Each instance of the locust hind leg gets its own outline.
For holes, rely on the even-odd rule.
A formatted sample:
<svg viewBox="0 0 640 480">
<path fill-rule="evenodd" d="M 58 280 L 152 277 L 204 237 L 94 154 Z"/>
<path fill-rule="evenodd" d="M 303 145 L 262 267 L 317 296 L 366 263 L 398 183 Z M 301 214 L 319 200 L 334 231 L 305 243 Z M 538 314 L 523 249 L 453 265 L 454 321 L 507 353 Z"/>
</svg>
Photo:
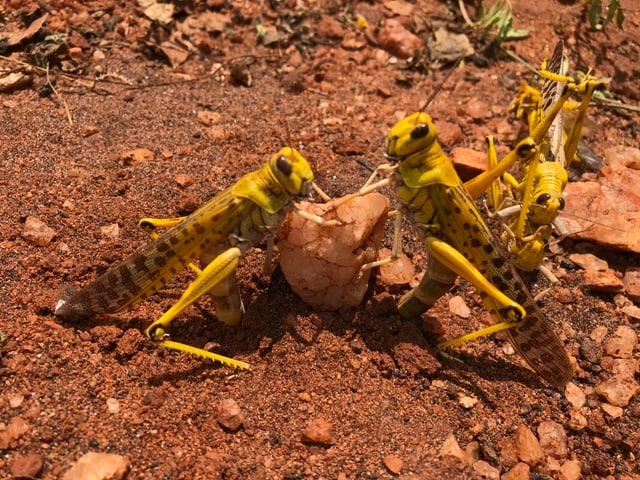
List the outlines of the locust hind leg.
<svg viewBox="0 0 640 480">
<path fill-rule="evenodd" d="M 233 247 L 216 256 L 201 272 L 185 291 L 177 302 L 147 328 L 145 334 L 156 344 L 168 348 L 178 350 L 223 363 L 236 368 L 245 369 L 250 369 L 249 364 L 213 353 L 209 351 L 174 341 L 168 340 L 166 332 L 174 318 L 203 295 L 215 288 L 222 282 L 225 282 L 231 275 L 235 280 L 235 273 L 242 251 L 237 247 Z"/>
<path fill-rule="evenodd" d="M 447 243 L 433 237 L 427 237 L 426 241 L 430 258 L 427 271 L 419 285 L 401 299 L 398 307 L 402 316 L 409 318 L 420 315 L 434 304 L 436 300 L 449 290 L 455 281 L 457 276 L 461 276 L 471 283 L 484 295 L 491 298 L 500 309 L 500 316 L 504 321 L 448 341 L 441 344 L 438 348 L 443 349 L 499 331 L 517 326 L 526 313 L 522 306 L 505 295 L 492 284 L 459 252 Z"/>
</svg>

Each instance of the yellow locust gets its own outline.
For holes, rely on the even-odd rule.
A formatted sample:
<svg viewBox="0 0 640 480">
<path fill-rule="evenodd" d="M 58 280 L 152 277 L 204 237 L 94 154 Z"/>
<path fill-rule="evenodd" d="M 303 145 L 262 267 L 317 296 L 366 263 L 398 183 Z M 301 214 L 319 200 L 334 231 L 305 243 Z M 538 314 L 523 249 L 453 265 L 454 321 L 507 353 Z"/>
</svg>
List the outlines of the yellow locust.
<svg viewBox="0 0 640 480">
<path fill-rule="evenodd" d="M 261 169 L 244 175 L 233 185 L 220 193 L 189 216 L 175 219 L 142 219 L 139 224 L 148 230 L 158 227 L 172 227 L 124 260 L 78 291 L 65 289 L 55 308 L 55 315 L 70 320 L 105 313 L 115 313 L 132 306 L 154 294 L 186 267 L 192 268 L 198 274 L 176 303 L 146 329 L 146 335 L 158 345 L 183 351 L 239 368 L 250 368 L 247 363 L 229 358 L 195 347 L 169 340 L 166 331 L 175 317 L 204 294 L 210 293 L 220 321 L 233 325 L 239 322 L 244 311 L 236 281 L 235 272 L 239 260 L 247 250 L 265 237 L 269 239 L 266 267 L 270 264 L 270 256 L 273 234 L 286 214 L 292 197 L 306 196 L 314 186 L 312 170 L 303 156 L 293 148 L 285 147 L 273 156 Z M 201 259 L 202 271 L 192 265 L 196 259 Z"/>
<path fill-rule="evenodd" d="M 499 179 L 488 193 L 488 201 L 496 210 L 495 214 L 506 222 L 503 238 L 516 266 L 524 270 L 540 269 L 553 283 L 558 281 L 541 263 L 551 236 L 553 225 L 562 234 L 567 234 L 558 217 L 565 204 L 563 193 L 568 181 L 567 168 L 577 157 L 578 144 L 590 99 L 598 83 L 592 76 L 588 76 L 575 88 L 584 92 L 573 127 L 565 133 L 564 113 L 569 102 L 565 102 L 565 106 L 555 117 L 539 145 L 539 152 L 528 161 L 520 163 L 517 178 L 504 174 L 505 183 L 509 186 L 507 199 L 503 202 Z M 566 75 L 567 68 L 563 50 L 563 42 L 559 41 L 549 61 L 543 62 L 541 74 L 546 78 L 541 93 L 526 84 L 521 85 L 520 94 L 510 108 L 517 110 L 517 115 L 526 117 L 530 132 L 534 132 L 544 117 L 562 96 L 565 84 L 573 80 Z M 493 168 L 497 163 L 492 137 L 489 138 L 488 169 Z"/>
<path fill-rule="evenodd" d="M 450 160 L 442 151 L 437 141 L 436 129 L 429 115 L 423 112 L 417 112 L 399 121 L 391 130 L 386 140 L 385 156 L 392 164 L 380 166 L 364 187 L 356 195 L 362 195 L 393 182 L 401 208 L 396 220 L 392 258 L 363 266 L 367 269 L 396 259 L 401 249 L 400 229 L 402 214 L 407 215 L 424 238 L 429 255 L 427 272 L 418 286 L 403 296 L 398 305 L 399 313 L 406 318 L 420 316 L 454 285 L 457 276 L 463 277 L 476 287 L 485 306 L 496 323 L 492 326 L 441 344 L 444 348 L 494 332 L 504 330 L 515 349 L 539 375 L 551 385 L 563 386 L 572 378 L 572 367 L 563 345 L 537 306 L 499 242 L 493 235 L 477 208 L 473 200 L 517 161 L 528 161 L 538 153 L 540 143 L 554 118 L 572 92 L 574 85 L 570 84 L 530 136 L 521 141 L 493 170 L 484 173 L 463 185 Z M 387 177 L 375 183 L 371 183 L 378 173 L 388 173 Z"/>
</svg>

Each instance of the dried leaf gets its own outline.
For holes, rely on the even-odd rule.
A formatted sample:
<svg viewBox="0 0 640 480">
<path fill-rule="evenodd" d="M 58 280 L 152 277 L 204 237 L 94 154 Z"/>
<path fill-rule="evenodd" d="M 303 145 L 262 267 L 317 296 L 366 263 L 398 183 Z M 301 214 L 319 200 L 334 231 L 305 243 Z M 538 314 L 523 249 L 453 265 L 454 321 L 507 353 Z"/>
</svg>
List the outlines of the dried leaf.
<svg viewBox="0 0 640 480">
<path fill-rule="evenodd" d="M 150 19 L 165 24 L 171 23 L 175 8 L 173 4 L 167 3 L 159 3 L 155 0 L 138 0 L 138 4 L 144 9 L 144 14 Z"/>
<path fill-rule="evenodd" d="M 48 18 L 48 13 L 33 21 L 26 29 L 9 33 L 8 35 L 4 37 L 0 36 L 0 43 L 5 42 L 7 46 L 12 46 L 16 45 L 20 43 L 24 40 L 30 38 L 38 32 Z"/>
</svg>

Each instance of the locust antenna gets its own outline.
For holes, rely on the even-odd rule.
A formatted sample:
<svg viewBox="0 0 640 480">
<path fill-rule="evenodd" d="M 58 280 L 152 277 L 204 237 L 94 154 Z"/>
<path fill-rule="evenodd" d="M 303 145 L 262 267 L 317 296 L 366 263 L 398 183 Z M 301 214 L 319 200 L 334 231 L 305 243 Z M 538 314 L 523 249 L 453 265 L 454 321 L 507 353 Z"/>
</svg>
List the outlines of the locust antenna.
<svg viewBox="0 0 640 480">
<path fill-rule="evenodd" d="M 463 59 L 463 57 L 459 57 L 454 63 L 445 76 L 430 94 L 422 108 L 419 110 L 422 112 L 426 111 L 426 109 L 435 98 L 438 94 L 444 85 L 453 73 L 458 67 Z"/>
</svg>

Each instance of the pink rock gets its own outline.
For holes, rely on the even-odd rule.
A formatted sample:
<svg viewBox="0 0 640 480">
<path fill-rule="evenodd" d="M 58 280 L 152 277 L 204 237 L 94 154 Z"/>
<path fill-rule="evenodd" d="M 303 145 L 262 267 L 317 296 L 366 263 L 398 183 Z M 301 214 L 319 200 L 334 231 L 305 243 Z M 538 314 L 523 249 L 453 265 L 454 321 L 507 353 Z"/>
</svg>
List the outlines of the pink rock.
<svg viewBox="0 0 640 480">
<path fill-rule="evenodd" d="M 125 478 L 129 468 L 129 461 L 128 457 L 116 454 L 93 452 L 89 452 L 81 457 L 71 468 L 64 473 L 61 480 L 84 480 L 88 479 L 97 480 L 121 480 Z"/>
<path fill-rule="evenodd" d="M 43 459 L 41 455 L 34 452 L 28 452 L 24 454 L 14 453 L 9 460 L 9 469 L 13 477 L 25 477 L 34 478 L 38 476 L 43 466 Z"/>
<path fill-rule="evenodd" d="M 421 39 L 409 31 L 396 19 L 390 18 L 383 21 L 379 29 L 377 41 L 380 48 L 399 58 L 409 58 L 417 51 L 424 49 L 424 44 Z"/>
<path fill-rule="evenodd" d="M 565 189 L 566 197 L 566 205 L 562 219 L 572 238 L 582 239 L 596 242 L 602 245 L 640 253 L 640 192 L 638 188 L 640 181 L 640 171 L 618 165 L 604 166 L 597 181 L 583 182 L 570 182 Z"/>
<path fill-rule="evenodd" d="M 41 220 L 30 215 L 26 220 L 21 235 L 25 239 L 34 243 L 40 246 L 48 246 L 53 238 L 57 235 L 56 231 L 48 226 Z"/>
<path fill-rule="evenodd" d="M 638 383 L 632 378 L 634 377 L 624 376 L 615 376 L 597 385 L 595 388 L 596 393 L 604 397 L 611 404 L 621 407 L 627 406 L 630 400 L 638 390 Z"/>
<path fill-rule="evenodd" d="M 631 358 L 634 348 L 638 342 L 638 336 L 634 329 L 625 325 L 620 325 L 616 331 L 605 343 L 604 347 L 606 352 L 613 357 L 622 358 Z"/>
<path fill-rule="evenodd" d="M 415 269 L 410 259 L 403 253 L 401 253 L 397 260 L 379 267 L 379 277 L 386 285 L 404 285 L 409 283 L 415 276 Z M 390 257 L 392 253 L 390 249 L 383 248 L 378 251 L 378 259 L 384 259 Z"/>
<path fill-rule="evenodd" d="M 530 469 L 529 465 L 523 462 L 519 462 L 512 468 L 506 473 L 501 476 L 501 480 L 529 480 Z"/>
<path fill-rule="evenodd" d="M 384 196 L 376 192 L 362 197 L 357 197 L 324 215 L 325 220 L 338 219 L 343 225 L 335 226 L 323 226 L 304 218 L 293 211 L 289 213 L 278 232 L 281 268 L 293 291 L 307 303 L 317 309 L 336 310 L 342 307 L 359 305 L 367 289 L 371 270 L 361 271 L 361 265 L 376 260 L 377 250 L 383 237 L 389 200 Z M 298 207 L 315 215 L 322 215 L 326 208 L 324 204 L 316 204 L 301 202 Z"/>
<path fill-rule="evenodd" d="M 541 421 L 537 429 L 540 445 L 545 455 L 552 455 L 559 458 L 566 456 L 568 451 L 567 444 L 567 436 L 563 426 L 556 422 L 549 420 Z"/>
<path fill-rule="evenodd" d="M 625 294 L 629 297 L 629 299 L 636 303 L 640 302 L 640 268 L 636 267 L 630 267 L 626 269 L 623 279 L 624 286 L 625 290 Z"/>
<path fill-rule="evenodd" d="M 245 416 L 237 402 L 233 399 L 222 399 L 218 405 L 218 416 L 217 420 L 222 426 L 231 431 L 234 431 L 241 427 L 245 420 Z"/>
<path fill-rule="evenodd" d="M 524 425 L 519 425 L 516 430 L 515 435 L 516 450 L 517 449 L 519 458 L 530 466 L 534 466 L 541 462 L 543 458 L 543 452 L 538 440 L 531 430 Z"/>
<path fill-rule="evenodd" d="M 486 152 L 480 152 L 468 148 L 460 147 L 456 147 L 450 152 L 450 157 L 455 166 L 456 170 L 463 181 L 466 181 L 476 176 L 486 170 L 487 166 L 487 156 Z"/>
<path fill-rule="evenodd" d="M 323 419 L 317 418 L 310 421 L 309 423 L 302 432 L 302 441 L 310 443 L 331 444 L 333 443 L 333 438 L 332 425 Z"/>
</svg>

